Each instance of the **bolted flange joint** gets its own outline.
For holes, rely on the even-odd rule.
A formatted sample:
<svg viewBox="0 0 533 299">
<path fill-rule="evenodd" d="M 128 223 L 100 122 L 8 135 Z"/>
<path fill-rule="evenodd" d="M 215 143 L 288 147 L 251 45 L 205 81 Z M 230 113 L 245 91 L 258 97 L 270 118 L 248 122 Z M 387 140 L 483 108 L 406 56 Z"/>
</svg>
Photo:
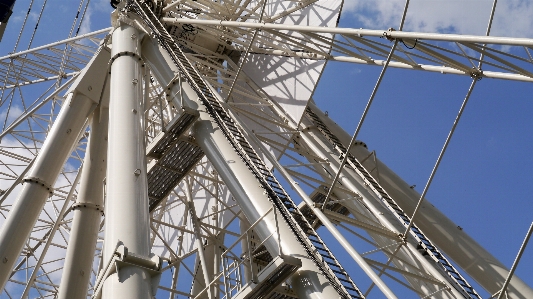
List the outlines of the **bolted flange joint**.
<svg viewBox="0 0 533 299">
<path fill-rule="evenodd" d="M 53 187 L 45 181 L 39 178 L 35 177 L 26 177 L 21 181 L 24 183 L 28 182 L 30 183 L 34 183 L 42 186 L 48 190 L 49 191 L 50 195 L 52 195 L 54 191 Z"/>
<path fill-rule="evenodd" d="M 100 212 L 103 217 L 104 215 L 104 207 L 100 205 L 92 203 L 75 202 L 71 207 L 71 210 L 75 210 L 78 209 L 78 210 L 87 208 L 91 209 L 94 209 Z"/>
<path fill-rule="evenodd" d="M 144 61 L 141 56 L 134 52 L 128 51 L 123 51 L 116 54 L 110 59 L 108 64 L 109 74 L 111 74 L 111 66 L 116 59 L 122 56 L 129 56 L 135 58 L 137 58 L 138 61 L 141 62 L 141 67 L 143 67 L 145 66 Z"/>
</svg>

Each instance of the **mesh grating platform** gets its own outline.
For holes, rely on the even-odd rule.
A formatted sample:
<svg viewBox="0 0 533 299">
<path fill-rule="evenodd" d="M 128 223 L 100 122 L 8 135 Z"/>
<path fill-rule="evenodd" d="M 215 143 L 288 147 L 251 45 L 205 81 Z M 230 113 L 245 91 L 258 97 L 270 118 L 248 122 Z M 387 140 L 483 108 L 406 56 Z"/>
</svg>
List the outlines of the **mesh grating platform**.
<svg viewBox="0 0 533 299">
<path fill-rule="evenodd" d="M 165 131 L 158 135 L 148 149 L 148 156 L 157 159 L 149 165 L 148 176 L 148 184 L 149 206 L 150 211 L 153 211 L 157 206 L 175 187 L 192 168 L 204 155 L 203 151 L 198 147 L 190 137 L 182 136 L 190 127 L 198 117 L 198 112 L 188 109 L 184 109 L 181 114 L 168 124 Z"/>
</svg>

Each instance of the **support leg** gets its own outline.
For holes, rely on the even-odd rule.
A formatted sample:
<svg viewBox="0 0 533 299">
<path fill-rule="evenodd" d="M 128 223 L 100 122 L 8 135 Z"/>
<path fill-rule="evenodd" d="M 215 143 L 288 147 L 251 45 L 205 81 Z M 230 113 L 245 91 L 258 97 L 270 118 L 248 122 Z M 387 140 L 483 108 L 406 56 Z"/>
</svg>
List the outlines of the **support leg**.
<svg viewBox="0 0 533 299">
<path fill-rule="evenodd" d="M 40 151 L 32 169 L 24 180 L 24 185 L 21 192 L 0 232 L 0 288 L 4 287 L 19 256 L 42 210 L 47 199 L 50 195 L 54 184 L 64 164 L 71 152 L 74 145 L 78 142 L 77 138 L 84 126 L 86 120 L 95 106 L 95 102 L 81 94 L 71 93 L 64 103 L 60 113 Z"/>
<path fill-rule="evenodd" d="M 79 299 L 86 298 L 87 294 L 98 234 L 104 206 L 103 191 L 103 181 L 106 175 L 107 155 L 108 108 L 96 108 L 92 117 L 90 134 L 80 182 L 80 189 L 75 207 L 72 226 L 64 266 L 58 297 L 60 299 Z"/>
<path fill-rule="evenodd" d="M 111 67 L 108 146 L 107 183 L 107 196 L 105 205 L 106 222 L 105 241 L 103 256 L 104 264 L 113 258 L 116 247 L 119 242 L 128 248 L 128 253 L 145 258 L 149 258 L 150 251 L 148 200 L 145 155 L 144 132 L 142 125 L 143 108 L 141 104 L 142 98 L 142 84 L 141 80 L 142 66 L 138 58 L 131 54 L 125 55 L 116 55 L 122 52 L 140 54 L 140 34 L 135 28 L 122 23 L 113 33 L 112 59 L 116 57 Z M 118 298 L 141 299 L 151 298 L 151 277 L 146 269 L 133 264 L 121 268 L 116 272 L 104 279 L 103 294 L 104 299 Z"/>
<path fill-rule="evenodd" d="M 198 143 L 202 148 L 217 171 L 223 179 L 249 221 L 255 222 L 270 209 L 271 205 L 267 197 L 245 164 L 235 152 L 225 137 L 205 112 L 202 106 L 199 120 L 194 126 L 194 134 Z M 256 227 L 257 234 L 261 240 L 269 239 L 264 243 L 269 252 L 276 253 L 281 246 L 285 254 L 296 257 L 302 260 L 302 266 L 291 278 L 293 288 L 300 298 L 337 298 L 338 294 L 320 273 L 314 262 L 310 259 L 302 246 L 297 240 L 287 224 L 283 221 L 279 221 L 278 226 L 282 237 L 280 245 L 276 238 L 271 236 L 276 236 L 277 232 L 276 222 L 273 215 L 263 218 Z M 191 90 L 186 94 L 192 99 Z"/>
</svg>

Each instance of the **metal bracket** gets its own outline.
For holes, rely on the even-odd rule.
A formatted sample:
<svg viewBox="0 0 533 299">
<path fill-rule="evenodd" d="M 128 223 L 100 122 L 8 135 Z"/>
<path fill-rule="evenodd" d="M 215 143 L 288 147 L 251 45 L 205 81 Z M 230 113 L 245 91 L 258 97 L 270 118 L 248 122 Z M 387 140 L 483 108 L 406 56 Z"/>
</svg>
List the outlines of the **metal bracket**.
<svg viewBox="0 0 533 299">
<path fill-rule="evenodd" d="M 104 282 L 110 276 L 115 273 L 119 274 L 119 269 L 128 266 L 135 266 L 144 270 L 152 277 L 152 294 L 155 295 L 161 275 L 162 263 L 162 258 L 154 254 L 149 257 L 142 256 L 128 251 L 128 248 L 119 241 L 119 242 L 114 253 L 110 259 L 106 264 L 105 268 L 101 269 L 96 281 L 94 294 L 91 299 L 100 299 Z M 114 264 L 114 267 L 111 265 Z"/>
<path fill-rule="evenodd" d="M 394 38 L 390 35 L 390 32 L 395 31 L 396 31 L 395 29 L 391 27 L 392 28 L 390 28 L 386 31 L 383 32 L 383 37 L 390 41 L 394 41 L 396 39 Z"/>
<path fill-rule="evenodd" d="M 473 67 L 471 71 L 470 72 L 470 77 L 479 81 L 480 80 L 483 78 L 483 71 L 481 69 L 475 68 Z"/>
<path fill-rule="evenodd" d="M 280 255 L 276 257 L 258 274 L 257 281 L 248 283 L 233 297 L 237 299 L 246 299 L 265 298 L 274 293 L 277 288 L 297 271 L 302 265 L 301 260 L 292 256 Z"/>
</svg>

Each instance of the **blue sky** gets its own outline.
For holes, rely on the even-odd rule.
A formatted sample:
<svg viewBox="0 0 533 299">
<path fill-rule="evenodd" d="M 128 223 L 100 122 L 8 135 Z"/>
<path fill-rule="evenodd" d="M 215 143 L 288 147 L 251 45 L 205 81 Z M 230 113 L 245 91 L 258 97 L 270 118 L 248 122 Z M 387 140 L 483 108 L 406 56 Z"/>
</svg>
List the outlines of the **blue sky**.
<svg viewBox="0 0 533 299">
<path fill-rule="evenodd" d="M 529 83 L 484 79 L 477 84 L 428 194 L 427 198 L 506 265 L 510 267 L 533 218 L 533 156 L 533 102 L 531 98 L 533 85 Z M 426 182 L 471 81 L 468 77 L 401 70 L 389 69 L 359 135 L 371 150 L 376 150 L 378 157 L 410 184 L 416 184 L 416 190 L 421 191 Z M 351 64 L 329 63 L 313 97 L 318 105 L 351 134 L 354 129 L 382 68 Z M 413 1 L 408 14 L 407 30 L 436 31 L 457 33 L 484 34 L 492 1 L 483 0 L 457 1 Z M 386 29 L 398 26 L 404 0 L 348 0 L 339 27 Z M 508 0 L 499 2 L 493 31 L 495 35 L 508 35 L 520 37 L 533 37 L 533 4 L 529 1 Z M 33 46 L 37 46 L 63 38 L 68 34 L 74 11 L 61 1 L 50 1 Z M 0 56 L 10 52 L 29 1 L 18 0 L 12 18 L 0 47 Z M 90 22 L 83 27 L 82 32 L 109 27 L 109 1 L 93 0 L 90 11 Z M 516 274 L 533 287 L 533 244 L 525 252 Z M 29 20 L 35 20 L 42 0 L 36 0 Z M 26 49 L 30 35 L 25 34 L 18 50 Z"/>
</svg>

